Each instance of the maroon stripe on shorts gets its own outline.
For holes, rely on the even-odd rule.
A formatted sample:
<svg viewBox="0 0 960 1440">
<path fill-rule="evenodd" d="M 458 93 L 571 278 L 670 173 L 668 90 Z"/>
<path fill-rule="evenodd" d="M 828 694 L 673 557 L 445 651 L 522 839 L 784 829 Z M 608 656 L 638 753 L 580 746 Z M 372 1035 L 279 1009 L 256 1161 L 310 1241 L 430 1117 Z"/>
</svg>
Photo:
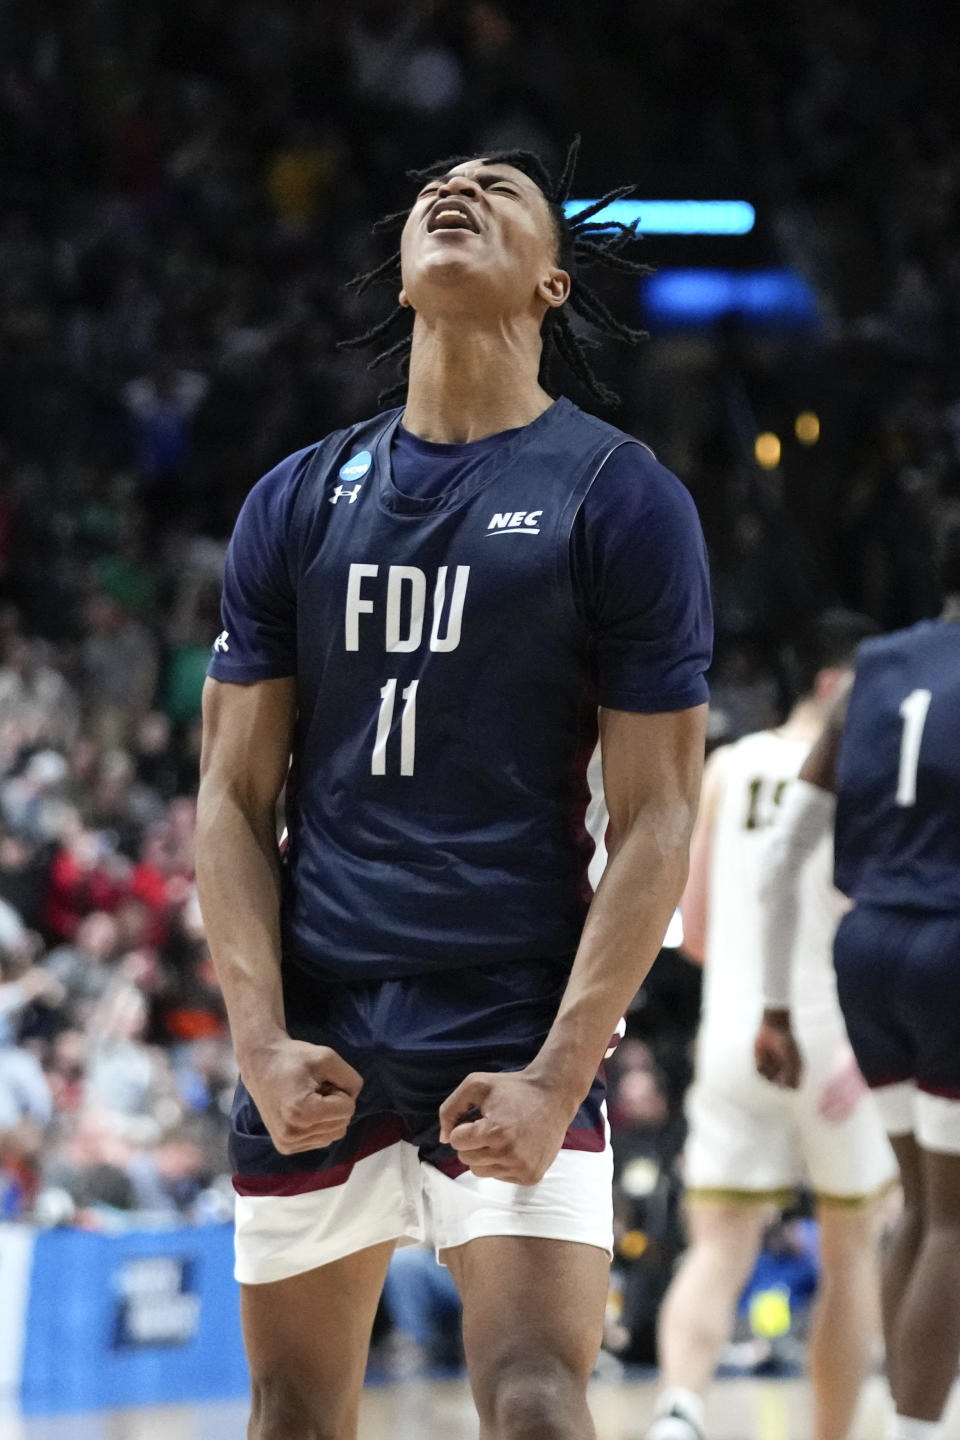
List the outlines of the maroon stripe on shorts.
<svg viewBox="0 0 960 1440">
<path fill-rule="evenodd" d="M 868 1088 L 873 1089 L 883 1088 L 898 1084 L 914 1083 L 915 1077 L 911 1074 L 898 1074 L 879 1078 L 874 1078 L 868 1081 Z"/>
<path fill-rule="evenodd" d="M 606 1146 L 606 1128 L 602 1118 L 593 1127 L 585 1128 L 569 1128 L 560 1149 L 594 1153 L 602 1153 Z"/>
<path fill-rule="evenodd" d="M 344 1183 L 349 1177 L 355 1164 L 360 1160 L 378 1152 L 407 1137 L 406 1129 L 399 1117 L 381 1120 L 366 1128 L 350 1158 L 324 1168 L 269 1174 L 234 1174 L 232 1183 L 236 1193 L 245 1196 L 290 1196 L 334 1187 Z"/>
<path fill-rule="evenodd" d="M 456 1179 L 467 1172 L 468 1168 L 464 1163 L 460 1161 L 457 1155 L 453 1154 L 448 1158 L 437 1157 L 431 1159 L 429 1163 L 436 1169 L 448 1177 Z"/>
</svg>

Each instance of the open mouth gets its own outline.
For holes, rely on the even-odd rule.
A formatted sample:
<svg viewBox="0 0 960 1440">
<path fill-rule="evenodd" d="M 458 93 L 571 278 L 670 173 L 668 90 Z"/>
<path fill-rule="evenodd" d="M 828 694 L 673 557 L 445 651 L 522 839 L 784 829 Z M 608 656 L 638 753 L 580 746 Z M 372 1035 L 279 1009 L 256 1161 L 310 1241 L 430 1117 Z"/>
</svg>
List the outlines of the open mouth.
<svg viewBox="0 0 960 1440">
<path fill-rule="evenodd" d="M 474 216 L 465 202 L 454 199 L 444 199 L 436 201 L 430 210 L 426 227 L 429 234 L 441 230 L 468 230 L 477 234 L 479 229 Z"/>
</svg>

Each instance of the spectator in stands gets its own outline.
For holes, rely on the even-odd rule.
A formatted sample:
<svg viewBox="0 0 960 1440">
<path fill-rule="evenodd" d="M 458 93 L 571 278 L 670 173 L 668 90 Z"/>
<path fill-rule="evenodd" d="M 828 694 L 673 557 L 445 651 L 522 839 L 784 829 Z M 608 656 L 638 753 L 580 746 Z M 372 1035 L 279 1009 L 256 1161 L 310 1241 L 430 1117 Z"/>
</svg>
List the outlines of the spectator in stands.
<svg viewBox="0 0 960 1440">
<path fill-rule="evenodd" d="M 0 828 L 0 898 L 29 929 L 41 929 L 48 865 L 45 848 L 33 839 L 6 828 Z"/>
<path fill-rule="evenodd" d="M 128 893 L 130 897 L 142 901 L 149 913 L 150 921 L 145 939 L 150 946 L 162 948 L 167 941 L 171 918 L 182 910 L 190 895 L 193 875 L 192 863 L 185 869 L 174 847 L 174 829 L 168 820 L 160 820 L 148 828 L 141 847 L 140 859 L 131 872 Z"/>
<path fill-rule="evenodd" d="M 123 980 L 104 995 L 90 1020 L 85 1096 L 86 1105 L 111 1117 L 118 1135 L 134 1144 L 155 1143 L 164 1129 L 179 1119 L 181 1111 L 168 1055 L 160 1048 L 142 1043 L 148 1017 L 147 1001 L 135 984 Z"/>
<path fill-rule="evenodd" d="M 158 673 L 157 643 L 145 626 L 135 620 L 110 596 L 101 592 L 92 596 L 85 607 L 86 636 L 81 645 L 80 657 L 82 697 L 90 731 L 106 746 L 123 744 L 130 738 L 139 719 L 148 712 L 155 693 Z"/>
<path fill-rule="evenodd" d="M 42 961 L 43 968 L 59 982 L 65 993 L 63 1008 L 64 1024 L 77 1027 L 81 1034 L 90 1023 L 96 1005 L 116 978 L 116 963 L 121 952 L 119 931 L 115 918 L 104 911 L 93 911 L 78 922 L 71 940 L 52 949 Z"/>
<path fill-rule="evenodd" d="M 173 1217 L 189 1217 L 200 1193 L 212 1178 L 213 1162 L 220 1157 L 211 1148 L 210 1130 L 195 1120 L 186 1120 L 164 1132 L 155 1146 L 138 1150 L 130 1160 L 125 1170 L 133 1185 L 136 1209 L 156 1216 Z"/>
<path fill-rule="evenodd" d="M 45 1127 L 52 1116 L 52 1095 L 42 1068 L 33 1051 L 17 1044 L 16 1037 L 21 1014 L 37 1001 L 56 1006 L 62 998 L 62 991 L 57 981 L 47 973 L 17 959 L 6 958 L 0 968 L 0 1144 L 0 1217 L 12 1220 L 29 1210 L 37 1190 L 39 1161 Z"/>
<path fill-rule="evenodd" d="M 0 735 L 4 736 L 3 747 L 9 754 L 12 736 L 18 745 L 47 746 L 62 750 L 69 746 L 76 735 L 79 721 L 79 706 L 70 686 L 61 672 L 51 663 L 48 648 L 42 641 L 28 639 L 19 633 L 5 637 L 2 649 L 3 661 L 0 667 Z"/>
<path fill-rule="evenodd" d="M 149 825 L 163 822 L 164 808 L 162 800 L 152 789 L 137 782 L 134 760 L 126 749 L 116 748 L 105 751 L 100 757 L 94 786 L 84 811 L 84 819 L 89 826 L 105 837 L 105 842 L 120 855 L 135 860 L 140 853 L 144 837 Z"/>
<path fill-rule="evenodd" d="M 131 864 L 116 853 L 106 837 L 85 827 L 74 810 L 64 820 L 61 845 L 53 859 L 49 874 L 43 912 L 44 929 L 56 941 L 70 941 L 75 937 L 81 919 L 95 910 L 115 911 L 126 891 Z"/>
<path fill-rule="evenodd" d="M 10 829 L 40 842 L 51 840 L 55 836 L 62 814 L 63 806 L 58 802 L 67 774 L 67 762 L 57 750 L 43 749 L 31 754 L 20 771 L 4 781 L 0 787 L 0 805 L 5 823 Z"/>
<path fill-rule="evenodd" d="M 60 1030 L 50 1045 L 45 1070 L 48 1085 L 51 1093 L 54 1113 L 64 1115 L 75 1115 L 83 1105 L 87 1055 L 87 1036 L 82 1028 Z"/>
</svg>

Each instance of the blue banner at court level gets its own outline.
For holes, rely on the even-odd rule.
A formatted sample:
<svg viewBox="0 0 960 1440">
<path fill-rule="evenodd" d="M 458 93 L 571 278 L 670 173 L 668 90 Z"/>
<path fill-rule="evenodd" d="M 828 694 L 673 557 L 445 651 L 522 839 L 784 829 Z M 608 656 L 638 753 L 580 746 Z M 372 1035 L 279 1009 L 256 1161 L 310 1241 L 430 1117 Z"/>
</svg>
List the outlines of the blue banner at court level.
<svg viewBox="0 0 960 1440">
<path fill-rule="evenodd" d="M 819 316 L 815 294 L 802 276 L 788 269 L 761 269 L 741 271 L 709 269 L 663 269 L 642 281 L 639 287 L 644 320 L 651 328 L 692 327 L 715 323 L 727 318 L 738 318 L 751 325 L 778 325 L 809 326 L 818 324 Z"/>
<path fill-rule="evenodd" d="M 250 1388 L 239 1323 L 238 1288 L 233 1278 L 233 1226 L 209 1226 L 106 1236 L 61 1229 L 38 1235 L 34 1251 L 22 1365 L 21 1406 L 26 1414 L 49 1414 L 127 1406 L 243 1397 Z"/>
<path fill-rule="evenodd" d="M 610 222 L 628 225 L 637 220 L 641 234 L 718 235 L 741 235 L 749 233 L 755 225 L 755 209 L 749 202 L 742 200 L 641 200 L 629 198 L 613 201 L 594 217 L 594 223 Z M 566 215 L 572 218 L 595 202 L 590 200 L 568 200 L 564 205 Z"/>
</svg>

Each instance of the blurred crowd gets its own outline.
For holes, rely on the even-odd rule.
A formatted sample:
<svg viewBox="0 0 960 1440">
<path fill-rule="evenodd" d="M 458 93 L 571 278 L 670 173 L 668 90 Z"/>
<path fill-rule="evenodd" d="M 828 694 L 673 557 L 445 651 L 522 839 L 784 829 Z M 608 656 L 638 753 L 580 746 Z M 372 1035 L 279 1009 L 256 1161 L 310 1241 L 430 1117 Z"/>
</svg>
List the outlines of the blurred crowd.
<svg viewBox="0 0 960 1440">
<path fill-rule="evenodd" d="M 960 134 L 953 67 L 958 17 L 927 1 L 814 0 L 810 5 L 606 0 L 333 0 L 303 7 L 292 0 L 11 0 L 0 8 L 0 927 L 0 1215 L 104 1227 L 130 1216 L 221 1218 L 230 1209 L 223 1134 L 235 1072 L 196 897 L 192 855 L 202 676 L 214 635 L 225 540 L 246 490 L 277 458 L 375 409 L 382 380 L 363 355 L 335 347 L 385 314 L 394 297 L 376 289 L 358 303 L 342 285 L 385 255 L 372 222 L 411 199 L 406 169 L 448 154 L 526 145 L 556 168 L 575 129 L 585 135 L 578 194 L 635 179 L 643 195 L 749 197 L 759 216 L 754 234 L 736 240 L 648 239 L 652 263 L 793 268 L 815 291 L 819 321 L 801 330 L 727 320 L 709 329 L 655 329 L 647 345 L 597 360 L 624 400 L 615 420 L 649 441 L 696 495 L 711 548 L 718 621 L 713 740 L 769 723 L 792 697 L 791 653 L 808 615 L 832 602 L 866 611 L 890 627 L 936 608 L 926 557 L 938 515 L 960 495 Z M 697 987 L 674 956 L 642 998 L 613 1078 L 621 1234 L 664 1258 L 676 1243 L 676 1161 Z M 609 300 L 625 318 L 643 321 L 642 290 L 610 284 Z M 776 463 L 758 465 L 753 442 L 766 429 L 782 438 Z M 817 443 L 793 436 L 798 411 L 817 413 Z"/>
<path fill-rule="evenodd" d="M 184 1214 L 228 1214 L 224 1134 L 235 1073 L 220 997 L 207 948 L 194 884 L 195 768 L 174 754 L 172 719 L 153 704 L 158 671 L 156 641 L 148 628 L 132 621 L 104 594 L 90 598 L 91 630 L 59 669 L 46 643 L 22 632 L 19 612 L 9 603 L 0 614 L 4 663 L 0 674 L 0 1218 L 33 1215 L 44 1223 L 119 1224 L 125 1211 L 149 1212 L 158 1222 Z"/>
</svg>

